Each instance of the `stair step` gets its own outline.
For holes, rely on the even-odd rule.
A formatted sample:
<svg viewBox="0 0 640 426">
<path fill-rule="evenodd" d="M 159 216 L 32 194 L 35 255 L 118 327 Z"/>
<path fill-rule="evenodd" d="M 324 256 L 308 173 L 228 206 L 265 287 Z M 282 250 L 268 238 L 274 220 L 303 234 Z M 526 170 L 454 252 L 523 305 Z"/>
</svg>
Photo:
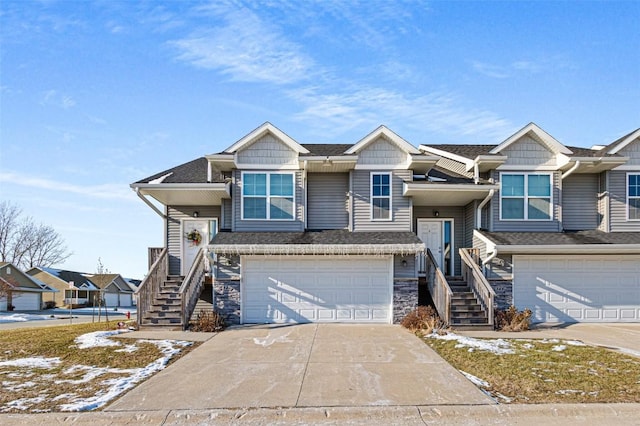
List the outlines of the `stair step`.
<svg viewBox="0 0 640 426">
<path fill-rule="evenodd" d="M 460 325 L 479 324 L 488 324 L 488 320 L 485 316 L 481 318 L 452 318 L 451 323 L 452 326 Z"/>
<path fill-rule="evenodd" d="M 452 320 L 473 319 L 478 318 L 487 320 L 486 319 L 486 314 L 482 311 L 470 311 L 466 312 L 451 312 Z"/>
<path fill-rule="evenodd" d="M 467 305 L 452 305 L 451 308 L 452 313 L 463 312 L 479 312 L 483 311 L 482 306 L 478 304 L 469 304 Z"/>
</svg>

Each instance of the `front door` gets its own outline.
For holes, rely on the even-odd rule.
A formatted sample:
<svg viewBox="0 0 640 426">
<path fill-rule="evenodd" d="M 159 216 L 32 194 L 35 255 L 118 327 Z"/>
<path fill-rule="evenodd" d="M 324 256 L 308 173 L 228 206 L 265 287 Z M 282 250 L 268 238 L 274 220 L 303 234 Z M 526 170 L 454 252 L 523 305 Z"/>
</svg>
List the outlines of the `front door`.
<svg viewBox="0 0 640 426">
<path fill-rule="evenodd" d="M 430 249 L 439 267 L 442 269 L 443 263 L 443 253 L 442 244 L 443 240 L 442 235 L 442 221 L 438 220 L 437 221 L 425 220 L 418 220 L 418 229 L 417 236 L 424 242 L 426 247 Z"/>
<path fill-rule="evenodd" d="M 187 275 L 192 265 L 199 250 L 207 245 L 216 233 L 217 229 L 217 220 L 207 219 L 184 219 L 182 222 L 182 238 L 181 261 L 181 273 L 184 277 Z"/>
</svg>

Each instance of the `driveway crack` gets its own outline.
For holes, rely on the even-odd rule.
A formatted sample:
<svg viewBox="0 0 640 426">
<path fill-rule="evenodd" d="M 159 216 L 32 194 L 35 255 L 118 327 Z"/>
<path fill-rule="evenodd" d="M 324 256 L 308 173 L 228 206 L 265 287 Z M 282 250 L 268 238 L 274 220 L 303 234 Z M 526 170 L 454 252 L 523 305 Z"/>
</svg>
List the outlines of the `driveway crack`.
<svg viewBox="0 0 640 426">
<path fill-rule="evenodd" d="M 295 405 L 296 407 L 298 406 L 301 394 L 303 388 L 307 373 L 314 346 L 317 333 L 319 325 L 317 324 L 316 323 L 310 350 L 309 348 L 309 353 L 305 366 L 302 379 L 299 390 Z"/>
</svg>

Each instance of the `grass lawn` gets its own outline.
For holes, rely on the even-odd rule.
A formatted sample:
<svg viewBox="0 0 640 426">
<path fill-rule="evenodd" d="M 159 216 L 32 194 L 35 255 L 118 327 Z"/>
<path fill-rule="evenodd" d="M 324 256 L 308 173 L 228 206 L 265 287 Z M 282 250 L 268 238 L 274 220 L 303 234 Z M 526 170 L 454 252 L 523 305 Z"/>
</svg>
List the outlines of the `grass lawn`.
<svg viewBox="0 0 640 426">
<path fill-rule="evenodd" d="M 101 333 L 86 335 L 95 332 L 115 331 L 117 320 L 109 323 L 93 323 L 64 326 L 8 330 L 0 332 L 0 381 L 2 388 L 0 395 L 0 412 L 23 412 L 72 411 L 96 409 L 161 369 L 166 365 L 191 350 L 196 345 L 189 342 L 114 339 Z M 80 342 L 75 340 L 80 336 L 90 337 L 86 348 L 79 348 Z"/>
<path fill-rule="evenodd" d="M 481 380 L 471 379 L 480 387 L 495 397 L 498 402 L 527 403 L 587 403 L 640 402 L 640 359 L 605 349 L 588 346 L 575 341 L 506 339 L 492 340 L 474 339 L 448 340 L 425 336 L 424 341 L 446 360 L 456 368 Z"/>
</svg>

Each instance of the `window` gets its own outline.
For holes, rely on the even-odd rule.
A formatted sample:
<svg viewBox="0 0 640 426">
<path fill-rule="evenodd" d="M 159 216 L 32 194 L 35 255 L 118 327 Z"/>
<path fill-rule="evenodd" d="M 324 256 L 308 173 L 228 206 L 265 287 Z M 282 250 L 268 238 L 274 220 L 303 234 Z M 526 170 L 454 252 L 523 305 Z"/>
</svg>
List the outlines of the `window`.
<svg viewBox="0 0 640 426">
<path fill-rule="evenodd" d="M 391 173 L 371 173 L 371 204 L 372 208 L 371 213 L 372 220 L 391 220 Z"/>
<path fill-rule="evenodd" d="M 243 173 L 242 210 L 243 219 L 292 220 L 294 215 L 294 173 L 262 173 Z"/>
<path fill-rule="evenodd" d="M 628 220 L 640 220 L 640 173 L 627 173 L 627 205 L 628 210 L 627 214 Z"/>
<path fill-rule="evenodd" d="M 501 178 L 501 220 L 550 220 L 552 203 L 551 194 L 551 174 L 520 174 L 502 173 Z"/>
</svg>

